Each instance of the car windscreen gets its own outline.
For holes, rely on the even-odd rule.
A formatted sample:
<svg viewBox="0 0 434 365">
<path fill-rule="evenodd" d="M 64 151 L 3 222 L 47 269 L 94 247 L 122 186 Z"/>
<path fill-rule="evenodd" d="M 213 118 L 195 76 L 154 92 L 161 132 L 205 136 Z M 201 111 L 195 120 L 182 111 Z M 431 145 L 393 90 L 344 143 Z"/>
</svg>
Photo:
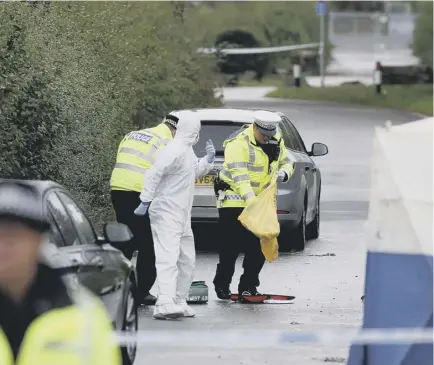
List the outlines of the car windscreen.
<svg viewBox="0 0 434 365">
<path fill-rule="evenodd" d="M 199 141 L 193 148 L 195 153 L 198 157 L 202 157 L 206 154 L 205 145 L 207 140 L 211 139 L 215 147 L 217 156 L 223 156 L 223 142 L 234 132 L 242 127 L 243 123 L 238 122 L 226 121 L 202 121 L 201 124 L 202 124 Z"/>
</svg>

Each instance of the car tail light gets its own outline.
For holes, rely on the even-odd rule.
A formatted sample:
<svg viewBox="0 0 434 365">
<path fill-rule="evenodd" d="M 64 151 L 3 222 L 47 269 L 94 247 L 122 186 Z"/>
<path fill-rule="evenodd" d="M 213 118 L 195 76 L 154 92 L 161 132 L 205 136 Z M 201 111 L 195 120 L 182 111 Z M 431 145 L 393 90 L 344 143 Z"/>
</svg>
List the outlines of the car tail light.
<svg viewBox="0 0 434 365">
<path fill-rule="evenodd" d="M 277 210 L 277 214 L 289 214 L 289 211 L 283 210 Z"/>
</svg>

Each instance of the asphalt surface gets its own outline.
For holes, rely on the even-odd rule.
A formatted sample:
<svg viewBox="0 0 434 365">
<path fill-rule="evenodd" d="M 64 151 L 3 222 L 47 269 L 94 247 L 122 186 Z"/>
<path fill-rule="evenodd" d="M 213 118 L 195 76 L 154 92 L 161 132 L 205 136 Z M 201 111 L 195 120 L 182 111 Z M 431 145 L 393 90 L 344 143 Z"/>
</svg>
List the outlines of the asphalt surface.
<svg viewBox="0 0 434 365">
<path fill-rule="evenodd" d="M 159 335 L 169 335 L 171 339 L 161 345 L 152 344 L 140 346 L 136 364 L 189 364 L 196 362 L 211 365 L 224 364 L 296 364 L 311 365 L 325 363 L 344 363 L 348 353 L 348 344 L 327 345 L 294 343 L 284 348 L 267 348 L 263 346 L 271 338 L 261 338 L 266 330 L 289 331 L 301 331 L 355 329 L 362 323 L 363 308 L 360 298 L 363 293 L 366 245 L 369 239 L 365 224 L 369 207 L 370 166 L 372 139 L 375 126 L 381 126 L 389 119 L 395 124 L 421 119 L 416 116 L 388 110 L 380 110 L 308 102 L 262 101 L 258 98 L 254 103 L 240 100 L 228 102 L 228 106 L 264 108 L 284 112 L 299 130 L 308 148 L 314 142 L 322 142 L 328 145 L 330 154 L 315 159 L 322 172 L 321 234 L 319 239 L 308 243 L 305 252 L 298 254 L 281 254 L 276 262 L 265 265 L 261 275 L 260 291 L 295 295 L 296 299 L 292 305 L 244 305 L 227 303 L 217 299 L 213 290 L 212 281 L 217 261 L 216 253 L 198 253 L 195 280 L 205 280 L 210 287 L 210 302 L 206 305 L 196 305 L 197 317 L 173 321 L 157 321 L 152 319 L 153 307 L 142 309 L 140 313 L 140 329 L 154 331 Z M 200 344 L 201 337 L 199 332 L 206 330 L 221 336 L 240 329 L 248 330 L 249 334 L 258 336 L 259 342 L 253 344 L 248 341 L 234 341 L 229 347 L 222 348 L 223 337 L 207 344 Z M 178 340 L 172 336 L 178 331 L 189 331 L 191 337 L 197 335 L 197 346 L 179 344 L 186 338 L 180 334 Z M 241 273 L 240 261 L 231 288 L 235 290 Z"/>
</svg>

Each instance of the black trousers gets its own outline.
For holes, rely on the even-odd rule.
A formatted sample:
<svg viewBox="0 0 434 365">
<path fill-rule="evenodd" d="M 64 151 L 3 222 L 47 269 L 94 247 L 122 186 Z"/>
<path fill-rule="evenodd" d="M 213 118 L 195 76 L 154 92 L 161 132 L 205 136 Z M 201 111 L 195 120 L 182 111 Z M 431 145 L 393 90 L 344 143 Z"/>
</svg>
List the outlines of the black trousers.
<svg viewBox="0 0 434 365">
<path fill-rule="evenodd" d="M 213 282 L 215 286 L 225 289 L 229 288 L 235 269 L 235 264 L 239 254 L 245 252 L 243 264 L 244 273 L 242 275 L 239 282 L 238 289 L 240 293 L 246 290 L 250 290 L 259 286 L 259 275 L 265 261 L 264 255 L 261 250 L 260 240 L 249 231 L 243 227 L 241 223 L 237 220 L 244 208 L 219 208 L 219 229 L 221 236 L 219 244 L 219 262 L 217 266 L 216 274 Z"/>
<path fill-rule="evenodd" d="M 137 262 L 138 289 L 140 301 L 145 296 L 147 296 L 156 279 L 155 254 L 152 234 L 148 212 L 145 216 L 138 216 L 134 214 L 134 210 L 138 207 L 141 202 L 139 197 L 140 193 L 132 191 L 111 190 L 111 196 L 112 202 L 116 215 L 117 221 L 128 226 L 133 235 L 133 240 L 129 243 L 118 244 L 113 246 L 121 251 L 130 260 L 135 249 L 139 251 Z"/>
<path fill-rule="evenodd" d="M 376 87 L 376 94 L 381 94 L 382 92 L 382 86 L 381 84 L 377 84 Z"/>
</svg>

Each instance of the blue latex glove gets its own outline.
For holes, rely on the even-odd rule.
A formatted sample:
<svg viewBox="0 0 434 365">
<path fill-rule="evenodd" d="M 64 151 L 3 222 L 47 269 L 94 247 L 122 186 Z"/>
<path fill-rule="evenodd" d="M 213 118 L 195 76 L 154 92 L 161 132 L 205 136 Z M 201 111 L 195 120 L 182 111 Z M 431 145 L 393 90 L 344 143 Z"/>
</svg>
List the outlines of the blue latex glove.
<svg viewBox="0 0 434 365">
<path fill-rule="evenodd" d="M 150 205 L 150 202 L 143 202 L 135 209 L 134 213 L 135 215 L 142 216 L 146 215 L 147 212 Z"/>
<path fill-rule="evenodd" d="M 208 163 L 212 163 L 214 160 L 216 152 L 215 148 L 211 139 L 209 139 L 206 143 L 205 150 L 206 148 L 206 154 Z"/>
<path fill-rule="evenodd" d="M 287 176 L 286 172 L 282 171 L 279 171 L 278 178 L 277 177 L 277 182 L 285 182 L 283 181 L 287 180 Z"/>
</svg>

